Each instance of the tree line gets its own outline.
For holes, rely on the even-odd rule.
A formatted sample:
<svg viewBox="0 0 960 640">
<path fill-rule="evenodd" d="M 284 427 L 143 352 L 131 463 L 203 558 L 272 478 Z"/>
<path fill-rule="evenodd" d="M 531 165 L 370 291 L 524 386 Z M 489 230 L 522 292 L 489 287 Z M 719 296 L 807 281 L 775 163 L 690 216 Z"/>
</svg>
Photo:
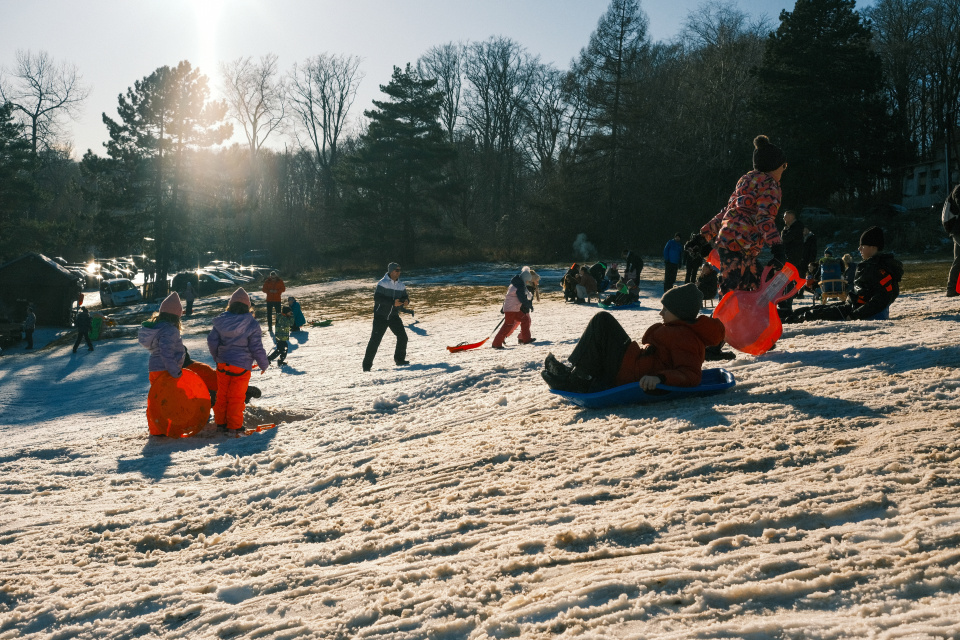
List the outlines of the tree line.
<svg viewBox="0 0 960 640">
<path fill-rule="evenodd" d="M 77 70 L 41 54 L 18 52 L 17 64 L 0 78 L 0 258 L 8 260 L 27 248 L 74 258 L 145 250 L 153 254 L 162 273 L 194 264 L 207 253 L 237 258 L 250 249 L 268 250 L 283 269 L 358 266 L 388 257 L 410 263 L 436 263 L 478 259 L 573 260 L 573 241 L 583 232 L 600 251 L 658 251 L 667 237 L 696 230 L 724 204 L 737 178 L 750 168 L 751 139 L 763 132 L 786 151 L 790 166 L 784 181 L 784 207 L 825 206 L 856 216 L 878 203 L 899 201 L 903 173 L 910 164 L 946 151 L 957 167 L 960 114 L 960 0 L 880 0 L 861 13 L 853 0 L 800 0 L 775 23 L 752 19 L 732 3 L 708 1 L 689 15 L 676 39 L 655 43 L 639 0 L 613 0 L 568 69 L 557 69 L 509 38 L 435 45 L 413 62 L 396 67 L 380 98 L 359 115 L 360 57 L 323 52 L 282 72 L 274 55 L 223 62 L 218 72 L 222 98 L 213 98 L 209 78 L 186 61 L 160 68 L 134 82 L 102 120 L 109 134 L 105 156 L 89 151 L 76 163 L 62 143 L 71 111 L 87 97 Z M 248 144 L 223 147 L 238 127 Z"/>
</svg>

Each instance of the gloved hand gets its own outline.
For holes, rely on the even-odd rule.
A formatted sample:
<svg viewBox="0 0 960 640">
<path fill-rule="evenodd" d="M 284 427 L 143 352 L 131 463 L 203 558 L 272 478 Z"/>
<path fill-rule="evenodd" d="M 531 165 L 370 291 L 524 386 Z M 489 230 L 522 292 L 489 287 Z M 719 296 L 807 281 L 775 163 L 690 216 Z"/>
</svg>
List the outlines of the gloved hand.
<svg viewBox="0 0 960 640">
<path fill-rule="evenodd" d="M 782 244 L 771 245 L 771 250 L 773 257 L 773 265 L 780 269 L 786 264 L 786 257 L 784 248 Z"/>
<path fill-rule="evenodd" d="M 524 313 L 529 313 L 533 310 L 532 309 L 529 305 L 523 304 L 522 304 L 520 308 L 521 312 Z"/>
<path fill-rule="evenodd" d="M 692 256 L 705 258 L 711 253 L 712 248 L 709 242 L 701 235 L 697 235 L 684 245 L 684 249 Z"/>
</svg>

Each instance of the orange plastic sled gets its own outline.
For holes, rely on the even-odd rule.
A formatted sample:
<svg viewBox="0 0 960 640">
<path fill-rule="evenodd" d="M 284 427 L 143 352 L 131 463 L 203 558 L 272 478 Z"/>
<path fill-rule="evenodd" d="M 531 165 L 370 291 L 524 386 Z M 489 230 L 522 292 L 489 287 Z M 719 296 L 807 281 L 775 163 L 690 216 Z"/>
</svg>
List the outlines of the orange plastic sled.
<svg viewBox="0 0 960 640">
<path fill-rule="evenodd" d="M 726 330 L 726 342 L 735 349 L 753 355 L 762 355 L 782 336 L 782 325 L 775 304 L 794 295 L 802 285 L 796 268 L 788 262 L 781 270 L 768 279 L 769 273 L 773 270 L 773 266 L 766 267 L 762 273 L 761 279 L 763 283 L 757 291 L 729 291 L 714 310 L 713 317 L 722 321 Z"/>
<path fill-rule="evenodd" d="M 199 375 L 207 387 L 210 392 L 217 391 L 218 385 L 216 370 L 208 365 L 195 361 L 186 367 L 188 369 Z"/>
<path fill-rule="evenodd" d="M 209 390 L 200 376 L 188 369 L 184 369 L 180 378 L 174 378 L 167 372 L 162 372 L 153 381 L 148 395 L 147 416 L 150 435 L 162 435 L 174 438 L 189 437 L 199 432 L 208 421 L 211 407 Z"/>
</svg>

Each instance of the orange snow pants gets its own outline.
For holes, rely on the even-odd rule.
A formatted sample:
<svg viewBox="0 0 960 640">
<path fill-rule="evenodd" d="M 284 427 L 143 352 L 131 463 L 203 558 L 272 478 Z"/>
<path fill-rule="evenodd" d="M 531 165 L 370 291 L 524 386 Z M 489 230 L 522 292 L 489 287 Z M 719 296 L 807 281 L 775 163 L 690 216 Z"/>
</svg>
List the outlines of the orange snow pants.
<svg viewBox="0 0 960 640">
<path fill-rule="evenodd" d="M 251 371 L 240 367 L 219 363 L 217 367 L 217 395 L 214 407 L 214 418 L 217 425 L 226 424 L 229 429 L 237 430 L 242 428 L 243 424 L 246 396 Z"/>
</svg>

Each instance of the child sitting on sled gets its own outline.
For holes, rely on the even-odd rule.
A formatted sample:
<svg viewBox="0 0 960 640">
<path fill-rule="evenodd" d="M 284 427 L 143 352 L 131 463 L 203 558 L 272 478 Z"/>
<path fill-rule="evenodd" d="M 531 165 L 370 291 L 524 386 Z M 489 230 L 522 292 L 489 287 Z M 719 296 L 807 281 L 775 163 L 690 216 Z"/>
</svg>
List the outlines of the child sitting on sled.
<svg viewBox="0 0 960 640">
<path fill-rule="evenodd" d="M 582 393 L 590 393 L 634 382 L 647 391 L 653 390 L 657 384 L 694 387 L 700 384 L 706 347 L 723 344 L 726 329 L 718 319 L 699 315 L 703 299 L 695 284 L 689 283 L 669 290 L 661 297 L 663 321 L 648 328 L 641 340 L 641 345 L 633 341 L 612 315 L 606 312 L 597 313 L 590 321 L 569 359 L 573 366 L 569 367 L 559 362 L 552 353 L 547 356 L 541 376 L 552 389 Z"/>
<path fill-rule="evenodd" d="M 257 363 L 263 374 L 270 366 L 261 339 L 262 329 L 252 313 L 250 299 L 246 291 L 241 287 L 236 290 L 229 300 L 227 310 L 213 320 L 213 327 L 207 339 L 208 348 L 217 364 L 217 375 L 218 391 L 214 408 L 214 417 L 218 430 L 238 430 L 243 428 L 243 417 L 249 380 L 253 362 Z"/>
</svg>

